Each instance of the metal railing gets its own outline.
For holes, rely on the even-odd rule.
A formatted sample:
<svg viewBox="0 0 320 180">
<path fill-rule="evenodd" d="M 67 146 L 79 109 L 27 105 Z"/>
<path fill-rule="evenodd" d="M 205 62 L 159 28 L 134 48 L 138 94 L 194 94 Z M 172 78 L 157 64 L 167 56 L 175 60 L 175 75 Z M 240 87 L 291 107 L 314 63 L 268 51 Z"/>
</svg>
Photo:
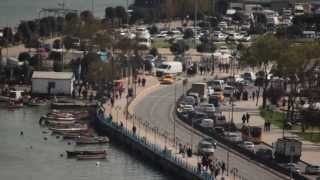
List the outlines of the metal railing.
<svg viewBox="0 0 320 180">
<path fill-rule="evenodd" d="M 169 161 L 173 164 L 182 168 L 187 172 L 192 174 L 200 179 L 207 180 L 211 180 L 215 178 L 207 172 L 198 172 L 197 167 L 190 164 L 181 158 L 173 154 L 166 147 L 162 148 L 160 145 L 155 142 L 154 143 L 139 134 L 138 133 L 128 129 L 128 127 L 124 127 L 122 126 L 117 122 L 112 121 L 110 118 L 104 116 L 104 109 L 99 107 L 97 111 L 97 117 L 100 122 L 116 131 L 132 141 L 133 141 L 146 149 L 153 152 L 154 153 L 158 156 Z M 156 128 L 149 128 L 155 130 L 156 133 Z"/>
</svg>

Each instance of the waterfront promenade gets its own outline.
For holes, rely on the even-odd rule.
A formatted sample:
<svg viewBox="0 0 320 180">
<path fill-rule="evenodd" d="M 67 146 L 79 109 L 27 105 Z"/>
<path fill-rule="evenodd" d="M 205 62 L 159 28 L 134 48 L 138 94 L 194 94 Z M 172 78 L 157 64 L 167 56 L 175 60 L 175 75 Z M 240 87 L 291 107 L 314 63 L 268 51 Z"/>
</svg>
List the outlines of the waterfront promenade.
<svg viewBox="0 0 320 180">
<path fill-rule="evenodd" d="M 178 143 L 186 143 L 176 138 L 176 145 L 172 136 L 168 132 L 169 130 L 160 129 L 152 124 L 149 124 L 148 121 L 143 121 L 142 118 L 136 116 L 133 111 L 136 107 L 136 103 L 141 99 L 147 94 L 159 88 L 159 83 L 157 79 L 150 76 L 146 76 L 147 84 L 145 88 L 138 86 L 137 89 L 137 97 L 133 100 L 129 102 L 131 102 L 128 108 L 129 113 L 128 116 L 125 114 L 126 110 L 127 100 L 124 95 L 122 97 L 115 101 L 113 108 L 110 103 L 104 104 L 105 112 L 105 117 L 108 117 L 111 113 L 113 118 L 112 117 L 114 123 L 119 125 L 122 123 L 124 129 L 132 133 L 134 125 L 136 128 L 136 135 L 147 141 L 152 144 L 156 144 L 157 147 L 163 150 L 167 150 L 167 152 L 177 159 L 180 165 L 192 170 L 197 171 L 197 165 L 201 158 L 193 154 L 193 157 L 188 157 L 178 153 Z M 245 179 L 245 177 L 240 177 L 236 174 L 229 174 L 229 177 L 225 176 L 224 179 L 234 178 L 237 179 Z M 211 171 L 206 171 L 208 176 L 203 176 L 203 179 L 210 179 Z M 221 180 L 222 176 L 220 170 L 220 175 L 216 178 Z M 163 117 L 167 117 L 168 115 L 163 114 Z M 232 173 L 233 169 L 230 169 L 231 173 Z M 217 160 L 214 156 L 213 159 Z M 226 172 L 223 174 L 226 175 Z M 192 151 L 195 152 L 195 150 Z"/>
</svg>

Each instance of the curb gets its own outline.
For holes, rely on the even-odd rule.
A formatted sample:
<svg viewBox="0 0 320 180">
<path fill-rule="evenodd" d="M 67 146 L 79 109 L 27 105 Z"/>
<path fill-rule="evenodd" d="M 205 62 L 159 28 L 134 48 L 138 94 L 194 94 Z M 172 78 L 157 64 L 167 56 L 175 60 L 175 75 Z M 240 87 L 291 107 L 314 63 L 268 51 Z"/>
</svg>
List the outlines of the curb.
<svg viewBox="0 0 320 180">
<path fill-rule="evenodd" d="M 137 96 L 132 100 L 128 107 L 128 111 L 130 115 L 131 114 L 135 112 L 133 110 L 135 105 L 144 97 L 152 91 L 157 88 L 160 87 L 160 83 L 158 81 L 157 83 L 147 88 L 146 88 L 139 92 Z"/>
</svg>

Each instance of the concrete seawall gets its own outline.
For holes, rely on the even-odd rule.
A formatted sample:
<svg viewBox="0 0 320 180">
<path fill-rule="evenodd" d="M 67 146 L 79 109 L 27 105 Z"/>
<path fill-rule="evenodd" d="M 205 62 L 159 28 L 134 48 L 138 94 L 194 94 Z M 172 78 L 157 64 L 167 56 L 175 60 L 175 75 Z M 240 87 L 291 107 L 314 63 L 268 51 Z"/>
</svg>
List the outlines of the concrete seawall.
<svg viewBox="0 0 320 180">
<path fill-rule="evenodd" d="M 131 151 L 137 154 L 141 157 L 150 161 L 157 166 L 166 172 L 168 172 L 174 176 L 188 180 L 197 180 L 203 179 L 207 180 L 211 179 L 211 176 L 207 174 L 198 174 L 195 168 L 182 161 L 181 159 L 155 144 L 154 144 L 147 140 L 142 137 L 138 136 L 130 131 L 126 130 L 116 123 L 110 121 L 104 117 L 102 109 L 98 109 L 96 116 L 95 125 L 99 134 L 108 135 L 111 140 L 112 141 L 126 146 L 127 150 Z"/>
</svg>

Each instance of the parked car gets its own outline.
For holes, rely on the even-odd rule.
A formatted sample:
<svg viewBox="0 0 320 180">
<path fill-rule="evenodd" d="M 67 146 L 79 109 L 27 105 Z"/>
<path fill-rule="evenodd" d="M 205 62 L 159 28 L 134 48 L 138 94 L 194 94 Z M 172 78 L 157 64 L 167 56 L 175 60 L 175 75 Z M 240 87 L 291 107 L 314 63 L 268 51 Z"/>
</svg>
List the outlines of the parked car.
<svg viewBox="0 0 320 180">
<path fill-rule="evenodd" d="M 301 173 L 300 169 L 295 165 L 297 164 L 291 163 L 286 163 L 288 164 L 284 164 L 280 165 L 282 166 L 289 171 L 292 171 L 294 173 Z"/>
<path fill-rule="evenodd" d="M 196 109 L 205 113 L 213 113 L 217 110 L 215 110 L 215 106 L 212 104 L 201 104 L 197 107 L 196 108 Z"/>
<path fill-rule="evenodd" d="M 201 155 L 210 155 L 214 154 L 215 150 L 215 149 L 212 143 L 208 141 L 204 140 L 203 140 L 199 142 L 198 147 L 198 154 Z"/>
<path fill-rule="evenodd" d="M 199 121 L 199 126 L 205 128 L 213 128 L 214 126 L 214 120 L 212 119 L 203 119 Z"/>
<path fill-rule="evenodd" d="M 235 91 L 235 88 L 231 86 L 225 86 L 223 91 L 223 95 L 229 97 L 233 95 Z"/>
<path fill-rule="evenodd" d="M 305 173 L 308 174 L 320 174 L 320 166 L 314 165 L 308 165 L 305 169 Z"/>
<path fill-rule="evenodd" d="M 234 41 L 238 41 L 242 40 L 243 37 L 244 36 L 239 33 L 231 33 L 228 37 L 228 39 Z"/>
<path fill-rule="evenodd" d="M 225 132 L 224 135 L 226 139 L 232 142 L 238 143 L 242 142 L 242 138 L 241 133 L 231 132 Z"/>
<path fill-rule="evenodd" d="M 219 113 L 214 115 L 215 126 L 223 126 L 227 123 L 225 115 L 221 114 L 223 113 Z"/>
<path fill-rule="evenodd" d="M 220 126 L 215 126 L 217 127 L 213 127 L 215 128 L 213 129 L 215 133 L 223 135 L 225 131 L 224 132 L 224 128 Z"/>
<path fill-rule="evenodd" d="M 217 141 L 210 137 L 202 139 L 209 142 L 211 142 L 215 149 L 217 148 Z"/>
<path fill-rule="evenodd" d="M 182 105 L 195 105 L 196 103 L 196 99 L 192 96 L 185 96 L 180 103 Z"/>
<path fill-rule="evenodd" d="M 252 152 L 255 152 L 255 147 L 253 142 L 247 141 L 243 141 L 240 145 L 241 147 L 246 149 Z"/>
<path fill-rule="evenodd" d="M 184 105 L 182 108 L 182 112 L 186 113 L 184 112 L 190 112 L 194 111 L 194 109 L 192 105 Z"/>
<path fill-rule="evenodd" d="M 272 160 L 273 158 L 273 153 L 271 149 L 259 149 L 256 151 L 256 155 L 264 159 L 268 160 Z"/>
<path fill-rule="evenodd" d="M 247 80 L 252 82 L 256 80 L 256 75 L 252 72 L 247 72 L 243 74 L 243 75 L 244 80 Z"/>
</svg>

